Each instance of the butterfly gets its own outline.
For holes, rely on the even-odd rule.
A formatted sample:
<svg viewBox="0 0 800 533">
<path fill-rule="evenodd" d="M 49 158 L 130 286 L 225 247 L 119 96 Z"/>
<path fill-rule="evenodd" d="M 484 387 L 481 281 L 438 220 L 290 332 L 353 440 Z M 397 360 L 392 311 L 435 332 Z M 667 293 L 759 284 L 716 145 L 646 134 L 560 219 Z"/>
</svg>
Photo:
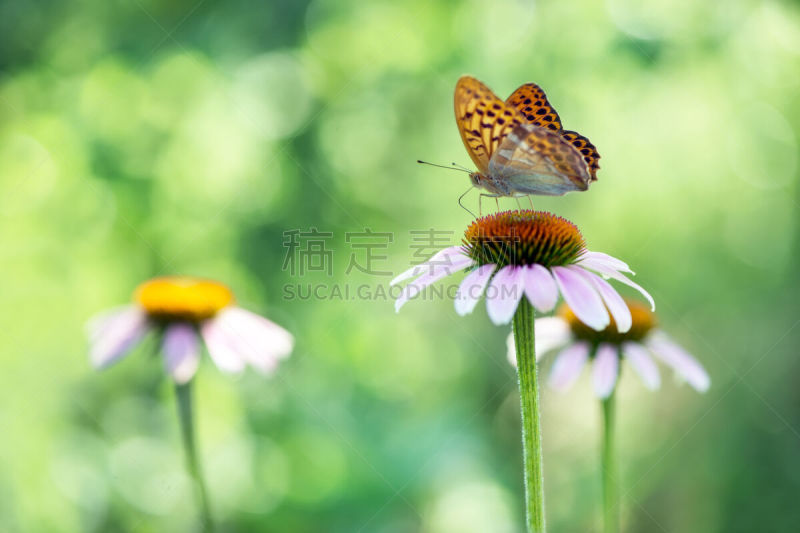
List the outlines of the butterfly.
<svg viewBox="0 0 800 533">
<path fill-rule="evenodd" d="M 474 186 L 488 191 L 492 197 L 538 195 L 558 196 L 573 191 L 587 191 L 590 182 L 595 181 L 600 157 L 594 145 L 585 137 L 573 131 L 563 129 L 560 118 L 549 103 L 543 90 L 534 83 L 524 84 L 514 91 L 504 103 L 485 85 L 473 77 L 463 76 L 457 82 L 454 97 L 456 122 L 466 149 L 478 170 L 469 174 Z"/>
</svg>

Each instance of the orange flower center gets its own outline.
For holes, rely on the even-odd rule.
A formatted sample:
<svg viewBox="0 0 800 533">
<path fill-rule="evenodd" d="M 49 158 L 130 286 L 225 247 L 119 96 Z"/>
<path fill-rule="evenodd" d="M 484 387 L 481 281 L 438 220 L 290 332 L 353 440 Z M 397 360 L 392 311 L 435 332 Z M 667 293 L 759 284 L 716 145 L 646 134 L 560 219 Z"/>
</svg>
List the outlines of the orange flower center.
<svg viewBox="0 0 800 533">
<path fill-rule="evenodd" d="M 620 344 L 626 341 L 642 341 L 656 325 L 656 317 L 647 307 L 636 301 L 625 299 L 632 316 L 632 327 L 625 333 L 620 333 L 612 316 L 609 324 L 603 331 L 597 331 L 586 325 L 578 319 L 570 308 L 564 304 L 559 307 L 558 314 L 567 321 L 574 336 L 579 339 L 586 340 L 594 344 L 605 342 L 615 344 Z"/>
<path fill-rule="evenodd" d="M 515 210 L 488 215 L 474 221 L 466 230 L 463 242 L 467 253 L 480 265 L 495 264 L 500 266 L 540 264 L 546 267 L 559 266 L 573 263 L 585 249 L 585 242 L 579 230 L 572 222 L 548 212 L 529 210 Z"/>
<path fill-rule="evenodd" d="M 135 301 L 145 310 L 150 317 L 157 320 L 172 321 L 184 320 L 196 322 L 210 318 L 234 301 L 233 293 L 227 286 L 215 281 L 189 277 L 167 276 L 152 279 L 141 284 L 136 290 L 134 296 Z"/>
</svg>

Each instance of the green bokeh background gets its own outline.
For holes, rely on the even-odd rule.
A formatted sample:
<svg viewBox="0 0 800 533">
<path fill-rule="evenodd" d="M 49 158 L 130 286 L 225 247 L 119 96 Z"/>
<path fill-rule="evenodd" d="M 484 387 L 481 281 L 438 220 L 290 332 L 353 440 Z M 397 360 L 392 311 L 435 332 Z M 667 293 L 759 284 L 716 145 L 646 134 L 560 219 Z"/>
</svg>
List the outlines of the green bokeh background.
<svg viewBox="0 0 800 533">
<path fill-rule="evenodd" d="M 346 271 L 352 249 L 344 233 L 370 230 L 395 233 L 379 268 L 397 273 L 412 261 L 411 230 L 453 230 L 453 243 L 472 218 L 455 201 L 469 183 L 464 175 L 414 164 L 416 159 L 469 164 L 452 119 L 452 90 L 459 75 L 471 72 L 504 97 L 524 81 L 541 83 L 568 128 L 587 134 L 602 154 L 600 177 L 589 192 L 536 202 L 578 224 L 591 248 L 626 259 L 658 302 L 661 325 L 708 367 L 713 387 L 703 396 L 668 379 L 656 394 L 625 374 L 619 391 L 621 483 L 624 531 L 709 532 L 797 531 L 800 487 L 800 258 L 797 136 L 800 126 L 800 9 L 795 2 L 743 0 L 723 2 L 608 0 L 602 2 L 289 0 L 66 2 L 9 0 L 0 4 L 0 295 L 0 531 L 191 531 L 197 528 L 191 492 L 184 473 L 172 390 L 149 343 L 101 375 L 89 369 L 83 324 L 95 312 L 127 302 L 136 284 L 154 275 L 181 273 L 216 278 L 232 286 L 241 304 L 284 325 L 298 338 L 294 355 L 269 379 L 249 371 L 237 379 L 223 375 L 205 358 L 196 379 L 201 447 L 216 516 L 224 531 L 433 533 L 516 532 L 522 529 L 521 456 L 515 374 L 504 357 L 507 328 L 491 326 L 481 305 L 472 316 L 457 318 L 450 301 L 412 301 L 397 315 L 390 299 L 287 299 L 286 284 L 365 285 L 372 294 L 387 284 L 387 277 Z M 547 512 L 551 531 L 594 531 L 599 528 L 598 409 L 586 374 L 570 393 L 543 392 Z M 284 268 L 284 231 L 332 231 L 333 276 L 314 271 L 301 277 Z M 476 210 L 474 192 L 465 201 Z"/>
</svg>

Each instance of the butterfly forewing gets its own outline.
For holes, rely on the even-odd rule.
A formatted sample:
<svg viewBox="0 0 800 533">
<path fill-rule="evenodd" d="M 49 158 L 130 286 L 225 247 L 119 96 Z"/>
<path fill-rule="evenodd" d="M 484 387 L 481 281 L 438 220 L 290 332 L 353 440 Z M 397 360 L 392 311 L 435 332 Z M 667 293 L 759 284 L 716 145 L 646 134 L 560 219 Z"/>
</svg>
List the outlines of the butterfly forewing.
<svg viewBox="0 0 800 533">
<path fill-rule="evenodd" d="M 562 126 L 559 115 L 550 104 L 547 99 L 544 91 L 536 83 L 528 83 L 521 86 L 512 93 L 506 101 L 506 104 L 515 108 L 525 117 L 527 122 L 539 126 L 545 127 L 554 131 L 561 130 Z"/>
<path fill-rule="evenodd" d="M 596 172 L 600 168 L 598 162 L 600 156 L 595 147 L 586 137 L 581 135 L 576 132 L 569 130 L 562 130 L 563 137 L 575 147 L 581 155 L 589 169 L 592 181 L 597 181 Z"/>
<path fill-rule="evenodd" d="M 464 76 L 457 83 L 454 99 L 456 121 L 464 144 L 471 158 L 480 172 L 486 174 L 489 170 L 489 162 L 496 149 L 514 127 L 522 122 L 524 118 L 516 109 L 507 105 L 501 100 L 487 87 L 475 78 Z"/>
<path fill-rule="evenodd" d="M 532 194 L 558 196 L 571 191 L 580 191 L 587 190 L 590 177 L 587 166 L 584 162 L 580 153 L 558 133 L 546 128 L 525 123 L 516 127 L 506 137 L 491 160 L 489 166 L 489 175 L 502 184 L 510 195 L 523 195 Z"/>
</svg>

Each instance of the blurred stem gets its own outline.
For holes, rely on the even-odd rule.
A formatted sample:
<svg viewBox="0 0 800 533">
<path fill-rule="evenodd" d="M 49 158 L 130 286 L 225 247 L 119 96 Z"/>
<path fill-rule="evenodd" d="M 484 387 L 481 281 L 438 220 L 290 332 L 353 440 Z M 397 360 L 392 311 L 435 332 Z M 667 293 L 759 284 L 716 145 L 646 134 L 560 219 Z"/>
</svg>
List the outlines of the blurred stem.
<svg viewBox="0 0 800 533">
<path fill-rule="evenodd" d="M 185 384 L 176 384 L 176 396 L 183 443 L 189 473 L 192 478 L 198 504 L 203 531 L 210 532 L 214 531 L 207 490 L 203 479 L 198 457 L 195 436 L 193 417 L 191 381 Z"/>
<path fill-rule="evenodd" d="M 543 533 L 545 529 L 544 497 L 540 421 L 536 361 L 534 343 L 534 331 L 533 308 L 524 296 L 514 314 L 513 327 L 516 349 L 519 386 L 521 406 L 525 496 L 527 528 L 529 533 Z"/>
<path fill-rule="evenodd" d="M 614 432 L 615 424 L 615 402 L 616 386 L 607 398 L 602 400 L 603 423 L 603 435 L 601 456 L 603 503 L 603 520 L 605 533 L 619 533 L 619 508 L 617 504 L 616 483 L 616 465 Z"/>
</svg>

